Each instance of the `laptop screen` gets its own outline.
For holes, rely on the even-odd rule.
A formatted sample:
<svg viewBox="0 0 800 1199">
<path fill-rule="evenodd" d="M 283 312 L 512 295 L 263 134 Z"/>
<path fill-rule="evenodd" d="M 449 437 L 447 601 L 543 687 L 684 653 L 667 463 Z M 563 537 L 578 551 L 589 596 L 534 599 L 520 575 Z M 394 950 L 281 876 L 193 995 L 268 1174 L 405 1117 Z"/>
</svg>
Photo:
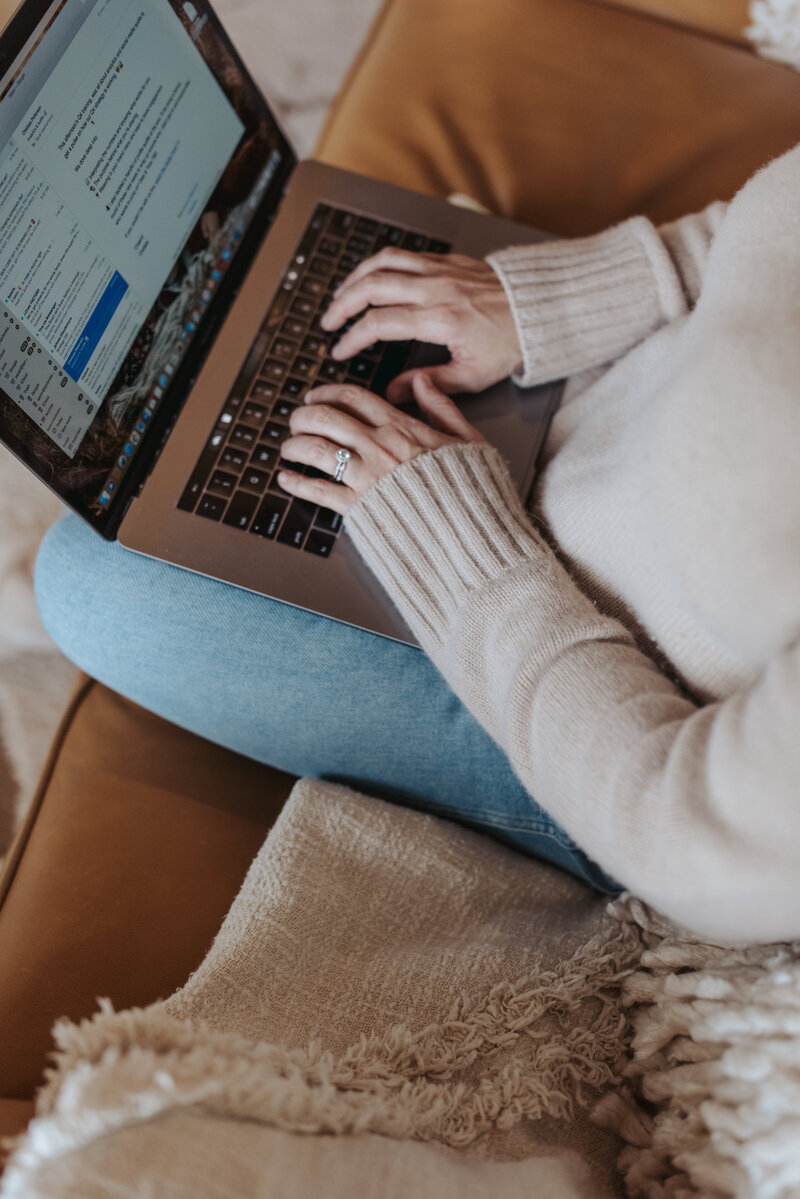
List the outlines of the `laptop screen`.
<svg viewBox="0 0 800 1199">
<path fill-rule="evenodd" d="M 49 5 L 32 0 L 19 11 L 0 47 L 0 436 L 72 507 L 102 530 L 162 418 L 181 364 L 224 302 L 226 280 L 257 213 L 262 211 L 294 156 L 204 0 L 59 0 Z"/>
</svg>

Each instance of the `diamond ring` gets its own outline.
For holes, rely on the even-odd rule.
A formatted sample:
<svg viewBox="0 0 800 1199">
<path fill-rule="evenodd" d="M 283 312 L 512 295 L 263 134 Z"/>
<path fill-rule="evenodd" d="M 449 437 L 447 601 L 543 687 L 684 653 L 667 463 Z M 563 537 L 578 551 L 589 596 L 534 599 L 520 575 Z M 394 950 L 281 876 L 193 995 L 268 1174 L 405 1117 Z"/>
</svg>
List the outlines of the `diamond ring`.
<svg viewBox="0 0 800 1199">
<path fill-rule="evenodd" d="M 338 448 L 336 452 L 336 468 L 332 477 L 334 482 L 338 483 L 342 482 L 346 467 L 352 456 L 350 450 L 343 448 Z"/>
</svg>

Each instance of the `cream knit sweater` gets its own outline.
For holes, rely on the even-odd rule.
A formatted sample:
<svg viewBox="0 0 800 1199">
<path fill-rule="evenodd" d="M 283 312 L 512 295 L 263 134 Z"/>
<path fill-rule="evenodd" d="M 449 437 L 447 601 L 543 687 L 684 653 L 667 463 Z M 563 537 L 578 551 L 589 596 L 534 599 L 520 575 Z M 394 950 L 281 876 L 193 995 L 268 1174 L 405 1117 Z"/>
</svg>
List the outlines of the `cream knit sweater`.
<svg viewBox="0 0 800 1199">
<path fill-rule="evenodd" d="M 510 297 L 524 353 L 523 386 L 571 375 L 548 441 L 548 463 L 539 481 L 537 531 L 519 502 L 498 452 L 483 445 L 448 447 L 409 462 L 371 488 L 346 518 L 349 534 L 451 686 L 506 752 L 527 789 L 604 869 L 668 916 L 712 938 L 770 941 L 800 936 L 800 156 L 800 146 L 758 173 L 728 206 L 720 204 L 659 230 L 637 217 L 595 237 L 509 249 L 490 258 Z"/>
</svg>

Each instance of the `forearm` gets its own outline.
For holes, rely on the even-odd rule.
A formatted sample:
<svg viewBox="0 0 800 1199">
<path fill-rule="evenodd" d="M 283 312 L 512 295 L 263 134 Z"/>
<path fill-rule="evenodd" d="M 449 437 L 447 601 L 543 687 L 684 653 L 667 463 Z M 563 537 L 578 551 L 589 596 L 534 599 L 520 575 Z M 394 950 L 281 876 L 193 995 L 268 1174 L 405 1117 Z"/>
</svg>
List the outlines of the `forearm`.
<svg viewBox="0 0 800 1199">
<path fill-rule="evenodd" d="M 597 235 L 585 238 L 552 241 L 502 250 L 486 258 L 502 282 L 513 313 L 523 355 L 523 369 L 514 379 L 524 387 L 566 376 L 614 360 L 665 323 L 684 315 L 698 299 L 708 253 L 727 206 L 717 202 L 702 212 L 657 228 L 645 217 L 635 217 Z"/>
<path fill-rule="evenodd" d="M 575 585 L 529 523 L 496 452 L 479 445 L 442 450 L 415 460 L 374 487 L 347 517 L 350 535 L 454 690 L 499 743 L 528 790 L 606 871 L 671 917 L 713 937 L 767 940 L 797 934 L 797 873 L 793 858 L 800 828 L 792 799 L 792 770 L 785 746 L 777 745 L 770 761 L 770 743 L 784 736 L 786 713 L 765 697 L 697 709 L 638 649 L 621 623 L 603 616 Z M 759 767 L 766 761 L 770 772 L 760 781 Z M 774 829 L 765 817 L 772 802 Z"/>
</svg>

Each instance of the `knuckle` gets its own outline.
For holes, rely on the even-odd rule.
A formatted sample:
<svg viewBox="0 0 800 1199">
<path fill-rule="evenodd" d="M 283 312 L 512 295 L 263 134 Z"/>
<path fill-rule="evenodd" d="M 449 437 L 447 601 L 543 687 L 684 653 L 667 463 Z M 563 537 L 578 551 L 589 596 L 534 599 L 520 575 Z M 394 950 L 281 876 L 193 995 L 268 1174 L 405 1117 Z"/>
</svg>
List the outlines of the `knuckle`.
<svg viewBox="0 0 800 1199">
<path fill-rule="evenodd" d="M 358 387 L 349 384 L 345 385 L 341 393 L 341 398 L 344 403 L 352 405 L 357 403 L 361 393 Z"/>
<path fill-rule="evenodd" d="M 328 448 L 325 444 L 316 440 L 310 443 L 308 448 L 309 456 L 312 460 L 313 465 L 320 467 L 327 463 Z"/>
<path fill-rule="evenodd" d="M 328 500 L 327 485 L 321 480 L 316 479 L 308 482 L 309 499 L 320 504 L 324 504 Z"/>
<path fill-rule="evenodd" d="M 305 411 L 307 414 L 303 423 L 303 427 L 315 432 L 323 432 L 330 427 L 335 417 L 336 409 L 325 403 L 320 403 L 309 409 L 301 409 L 298 411 Z"/>
<path fill-rule="evenodd" d="M 358 327 L 359 331 L 369 335 L 376 333 L 381 324 L 381 317 L 379 309 L 371 309 L 358 321 Z"/>
</svg>

